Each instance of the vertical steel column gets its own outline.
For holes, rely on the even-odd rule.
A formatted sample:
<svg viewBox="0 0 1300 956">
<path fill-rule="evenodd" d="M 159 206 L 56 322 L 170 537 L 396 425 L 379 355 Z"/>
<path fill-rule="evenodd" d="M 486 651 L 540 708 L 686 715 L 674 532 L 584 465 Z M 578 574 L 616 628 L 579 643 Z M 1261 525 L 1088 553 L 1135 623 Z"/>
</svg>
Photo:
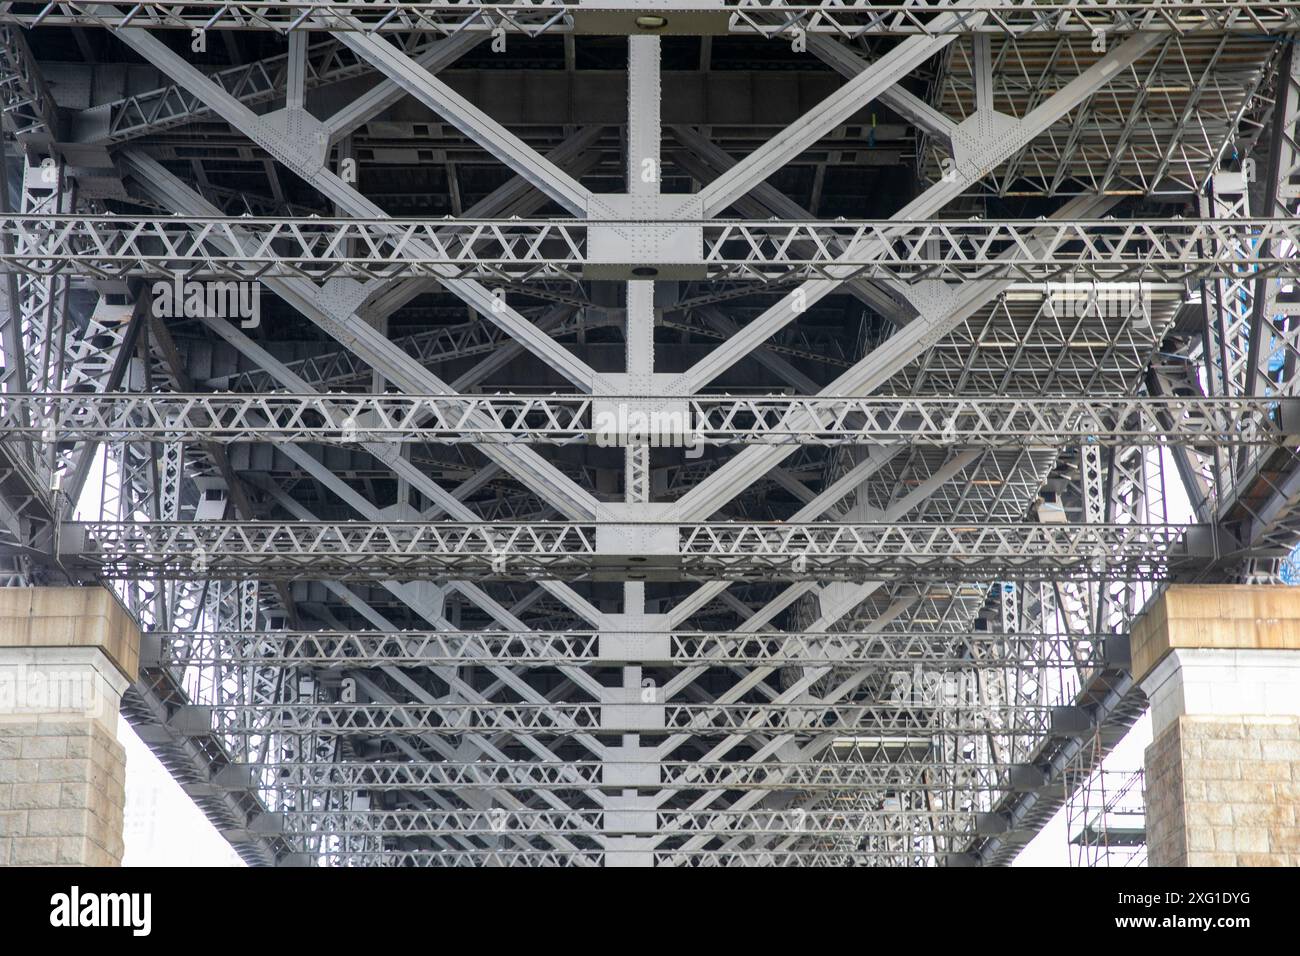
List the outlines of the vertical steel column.
<svg viewBox="0 0 1300 956">
<path fill-rule="evenodd" d="M 1203 289 L 1204 317 L 1204 349 L 1207 393 L 1212 396 L 1238 396 L 1246 394 L 1252 320 L 1255 313 L 1256 280 L 1253 267 L 1243 266 L 1228 277 L 1206 283 Z M 1249 186 L 1241 172 L 1220 171 L 1213 176 L 1210 188 L 1200 199 L 1202 217 L 1229 220 L 1250 218 Z M 1219 505 L 1230 498 L 1239 476 L 1233 454 L 1221 448 L 1215 450 L 1215 485 Z M 1205 251 L 1226 259 L 1248 255 L 1253 238 L 1243 232 L 1228 248 Z"/>
<path fill-rule="evenodd" d="M 645 199 L 647 209 L 655 205 L 661 186 L 660 41 L 655 36 L 630 36 L 628 44 L 627 195 Z M 627 281 L 625 326 L 627 382 L 634 393 L 649 396 L 654 388 L 654 280 Z M 612 862 L 647 863 L 649 858 L 638 839 L 618 833 L 623 829 L 639 830 L 651 823 L 655 810 L 648 797 L 640 797 L 635 787 L 622 790 L 616 804 L 609 808 L 624 813 L 604 815 L 609 846 L 627 847 L 628 853 L 610 855 Z M 625 455 L 624 501 L 632 517 L 646 519 L 651 498 L 651 435 L 647 432 L 635 443 L 629 435 Z M 642 663 L 634 660 L 622 669 L 622 692 L 628 700 L 639 694 L 643 703 L 648 694 L 654 704 L 663 690 L 644 677 Z M 624 582 L 623 622 L 643 620 L 647 610 L 644 581 Z M 641 734 L 631 733 L 621 736 L 621 757 L 639 763 L 658 762 L 651 748 L 642 747 Z"/>
<path fill-rule="evenodd" d="M 627 168 L 627 187 L 629 196 L 648 197 L 651 206 L 661 190 L 660 42 L 657 36 L 633 36 L 629 38 Z M 629 281 L 626 285 L 626 343 L 628 380 L 639 394 L 648 394 L 654 369 L 654 281 Z M 650 501 L 650 469 L 648 439 L 646 443 L 629 444 L 626 454 L 626 500 L 629 504 Z"/>
</svg>

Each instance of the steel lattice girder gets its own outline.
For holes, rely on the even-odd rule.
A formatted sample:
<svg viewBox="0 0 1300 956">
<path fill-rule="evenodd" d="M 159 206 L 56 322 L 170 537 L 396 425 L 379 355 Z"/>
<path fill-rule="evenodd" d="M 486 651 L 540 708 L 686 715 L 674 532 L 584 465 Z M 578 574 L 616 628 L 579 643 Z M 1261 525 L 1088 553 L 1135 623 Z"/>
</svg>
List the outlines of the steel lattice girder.
<svg viewBox="0 0 1300 956">
<path fill-rule="evenodd" d="M 1002 34 L 1121 34 L 1134 30 L 1183 33 L 1235 31 L 1258 34 L 1300 29 L 1300 6 L 1290 0 L 1211 0 L 1202 4 L 1184 0 L 1050 0 L 1001 9 L 970 0 L 950 4 L 939 0 L 912 0 L 905 6 L 875 2 L 843 4 L 769 0 L 746 6 L 718 0 L 671 0 L 654 8 L 673 17 L 664 32 L 774 36 L 823 33 L 845 37 L 983 32 Z M 80 0 L 49 6 L 33 3 L 30 11 L 10 7 L 0 14 L 0 22 L 29 26 L 85 26 L 274 31 L 284 33 L 296 30 L 354 30 L 366 32 L 455 34 L 465 31 L 504 31 L 534 36 L 547 32 L 637 33 L 634 11 L 618 3 L 563 0 L 510 0 L 503 2 L 462 2 L 458 0 L 205 0 L 147 0 L 122 8 Z M 677 18 L 689 21 L 689 28 L 676 26 Z"/>
<path fill-rule="evenodd" d="M 308 735 L 326 733 L 354 735 L 503 733 L 562 737 L 596 732 L 681 733 L 707 737 L 743 733 L 833 732 L 848 735 L 916 736 L 918 745 L 946 735 L 1043 736 L 1052 733 L 1058 709 L 1048 706 L 935 702 L 900 705 L 884 703 L 842 704 L 642 704 L 616 703 L 470 704 L 448 701 L 435 704 L 308 704 L 287 703 L 206 705 L 190 708 L 177 728 L 191 735 Z"/>
<path fill-rule="evenodd" d="M 142 276 L 175 281 L 179 292 L 185 279 L 233 280 L 426 277 L 510 281 L 582 277 L 591 268 L 632 270 L 645 262 L 592 259 L 589 253 L 593 228 L 636 234 L 698 235 L 664 253 L 663 265 L 698 270 L 700 278 L 768 283 L 812 279 L 967 280 L 1169 282 L 1237 275 L 1246 268 L 1256 277 L 1293 275 L 1296 262 L 1276 249 L 1300 247 L 1300 219 L 990 221 L 760 222 L 717 220 L 466 220 L 201 218 L 197 219 L 0 215 L 0 236 L 23 237 L 25 241 L 0 253 L 0 263 L 22 273 L 40 275 L 82 274 L 99 279 Z"/>
<path fill-rule="evenodd" d="M 906 866 L 924 866 L 952 860 L 961 856 L 933 847 L 903 845 L 904 834 L 900 834 L 896 848 L 873 850 L 821 850 L 811 849 L 654 851 L 649 857 L 655 867 L 836 867 L 895 865 Z M 574 867 L 603 865 L 607 857 L 605 850 L 565 851 L 545 849 L 496 849 L 460 850 L 410 849 L 380 850 L 361 849 L 357 850 L 326 850 L 312 855 L 327 866 L 457 867 L 478 866 L 533 867 Z M 973 865 L 968 857 L 963 865 Z"/>
<path fill-rule="evenodd" d="M 331 849 L 301 854 L 299 866 L 317 862 L 324 866 L 353 867 L 452 867 L 505 866 L 523 868 L 587 867 L 602 866 L 606 854 L 601 850 L 525 849 L 406 849 L 392 850 L 360 848 L 356 849 Z"/>
<path fill-rule="evenodd" d="M 378 666 L 578 665 L 634 659 L 619 655 L 618 637 L 646 637 L 648 632 L 584 631 L 554 632 L 529 631 L 271 632 L 197 632 L 149 634 L 147 640 L 160 642 L 158 658 L 150 663 L 167 666 L 233 668 L 251 665 L 285 667 L 356 669 Z M 929 669 L 1024 668 L 1028 669 L 1096 666 L 1104 662 L 1100 646 L 1108 635 L 923 631 L 877 633 L 756 631 L 718 632 L 671 631 L 665 634 L 663 662 L 680 666 L 695 665 L 826 663 L 902 667 L 921 662 Z M 1070 648 L 1068 659 L 1050 650 L 1057 642 Z M 610 649 L 602 648 L 602 634 L 609 638 Z"/>
<path fill-rule="evenodd" d="M 213 522 L 88 522 L 64 524 L 61 546 L 65 557 L 110 578 L 167 577 L 186 579 L 253 576 L 263 580 L 324 578 L 344 580 L 434 574 L 542 577 L 600 570 L 625 573 L 659 570 L 722 580 L 755 576 L 790 580 L 853 579 L 874 574 L 963 575 L 975 580 L 1060 573 L 1140 579 L 1167 574 L 1171 567 L 1189 567 L 1209 556 L 1210 539 L 1189 545 L 1187 525 L 1112 525 L 1024 524 L 1020 525 L 725 523 L 716 524 L 535 522 L 519 524 L 431 522 Z"/>
<path fill-rule="evenodd" d="M 611 833 L 606 821 L 617 814 L 598 810 L 508 810 L 497 808 L 489 811 L 284 811 L 276 815 L 277 822 L 283 822 L 285 836 L 304 836 L 318 831 L 336 835 L 435 835 L 458 834 L 482 838 L 509 835 L 563 834 L 572 837 L 603 837 Z M 704 835 L 715 837 L 803 834 L 813 838 L 830 834 L 851 838 L 872 835 L 899 835 L 914 827 L 924 827 L 925 833 L 960 837 L 970 831 L 976 811 L 908 810 L 746 811 L 715 811 L 696 814 L 686 811 L 662 811 L 651 815 L 654 829 L 685 836 Z"/>
<path fill-rule="evenodd" d="M 364 791 L 478 788 L 580 790 L 590 788 L 622 788 L 623 782 L 604 784 L 607 768 L 616 761 L 522 762 L 503 761 L 453 762 L 401 762 L 377 760 L 310 764 L 281 762 L 233 765 L 230 773 L 219 775 L 216 785 L 230 775 L 267 774 L 272 787 L 287 789 Z M 887 792 L 902 789 L 949 791 L 959 789 L 1009 790 L 1011 766 L 962 762 L 940 780 L 934 762 L 889 760 L 857 762 L 714 762 L 702 761 L 662 761 L 655 764 L 656 787 L 668 790 L 702 790 L 720 787 L 735 790 L 833 791 L 855 789 Z"/>
<path fill-rule="evenodd" d="M 399 442 L 569 444 L 582 441 L 617 446 L 746 445 L 750 444 L 879 445 L 910 444 L 1055 447 L 1081 443 L 1112 445 L 1279 445 L 1294 440 L 1300 417 L 1296 398 L 890 398 L 886 397 L 694 396 L 675 400 L 665 394 L 636 396 L 368 395 L 57 393 L 21 395 L 0 393 L 0 430 L 13 437 L 38 436 L 44 441 L 299 442 L 336 443 Z"/>
<path fill-rule="evenodd" d="M 836 849 L 794 849 L 657 851 L 653 854 L 656 867 L 797 867 L 916 866 L 932 865 L 936 862 L 950 864 L 962 855 L 944 851 L 934 846 L 907 840 L 908 833 L 903 833 L 892 839 L 881 840 L 887 846 L 872 850 Z M 968 858 L 964 865 L 972 865 Z M 917 834 L 919 840 L 924 834 Z"/>
</svg>

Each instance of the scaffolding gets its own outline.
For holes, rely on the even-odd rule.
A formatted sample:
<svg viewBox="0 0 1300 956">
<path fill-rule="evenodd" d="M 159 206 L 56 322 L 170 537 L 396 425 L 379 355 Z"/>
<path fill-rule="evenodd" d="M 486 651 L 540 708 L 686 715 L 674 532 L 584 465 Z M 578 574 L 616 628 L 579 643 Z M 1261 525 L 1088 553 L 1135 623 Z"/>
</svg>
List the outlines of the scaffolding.
<svg viewBox="0 0 1300 956">
<path fill-rule="evenodd" d="M 1070 865 L 1077 867 L 1140 867 L 1145 865 L 1147 856 L 1144 793 L 1144 771 L 1107 769 L 1103 766 L 1104 756 L 1100 740 L 1094 737 L 1094 742 L 1082 749 L 1063 776 L 1066 800 L 1065 817 Z"/>
</svg>

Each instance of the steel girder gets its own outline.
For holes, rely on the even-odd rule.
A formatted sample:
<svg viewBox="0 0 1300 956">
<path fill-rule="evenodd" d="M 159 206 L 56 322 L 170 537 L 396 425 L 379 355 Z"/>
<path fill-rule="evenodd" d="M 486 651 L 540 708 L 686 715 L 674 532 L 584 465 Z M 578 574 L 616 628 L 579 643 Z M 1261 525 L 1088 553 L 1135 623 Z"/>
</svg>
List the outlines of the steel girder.
<svg viewBox="0 0 1300 956">
<path fill-rule="evenodd" d="M 1300 403 L 1269 398 L 1169 398 L 919 399 L 696 396 L 682 400 L 676 419 L 661 425 L 648 416 L 638 424 L 627 411 L 663 399 L 664 395 L 507 397 L 499 396 L 148 394 L 132 393 L 0 395 L 0 427 L 13 437 L 41 436 L 45 441 L 346 443 L 391 442 L 570 444 L 583 441 L 620 447 L 647 442 L 657 445 L 844 444 L 879 446 L 910 444 L 1045 448 L 1083 443 L 1102 445 L 1280 445 L 1293 438 L 1300 425 Z"/>
<path fill-rule="evenodd" d="M 621 829 L 635 835 L 643 830 L 641 821 L 610 821 L 617 812 L 578 810 L 564 812 L 503 810 L 481 811 L 425 811 L 410 810 L 357 812 L 335 811 L 287 811 L 276 816 L 286 835 L 304 836 L 316 833 L 343 836 L 373 835 L 383 837 L 395 835 L 424 837 L 457 834 L 489 839 L 505 836 L 561 835 L 586 842 L 598 836 L 605 838 Z M 814 841 L 834 834 L 851 840 L 874 836 L 893 836 L 915 830 L 958 837 L 968 831 L 975 814 L 917 810 L 773 811 L 721 812 L 697 815 L 679 811 L 663 811 L 644 823 L 658 830 L 674 830 L 683 838 L 704 832 L 715 838 L 801 832 Z"/>
<path fill-rule="evenodd" d="M 362 760 L 332 763 L 267 763 L 236 766 L 217 779 L 215 787 L 246 773 L 271 772 L 275 788 L 327 792 L 334 789 L 373 791 L 449 788 L 578 790 L 605 786 L 607 762 L 478 761 L 461 763 L 433 761 Z M 672 790 L 699 791 L 721 786 L 737 791 L 750 790 L 838 791 L 860 789 L 886 793 L 900 789 L 943 790 L 955 786 L 1009 790 L 1013 768 L 1005 765 L 968 763 L 959 768 L 954 781 L 938 780 L 932 763 L 888 761 L 735 764 L 735 762 L 659 761 L 656 786 Z"/>
<path fill-rule="evenodd" d="M 173 726 L 178 732 L 199 736 L 215 733 L 225 736 L 310 735 L 322 734 L 376 736 L 417 731 L 422 735 L 456 736 L 473 733 L 552 737 L 602 733 L 684 733 L 703 737 L 750 733 L 816 732 L 831 726 L 849 736 L 881 735 L 924 739 L 947 735 L 1042 736 L 1053 732 L 1058 711 L 1051 708 L 941 702 L 927 706 L 876 704 L 651 704 L 551 703 L 533 704 L 436 702 L 431 704 L 228 704 L 191 707 L 177 713 Z M 1078 732 L 1067 723 L 1061 726 L 1064 733 Z"/>
<path fill-rule="evenodd" d="M 565 867 L 588 866 L 741 867 L 817 867 L 975 865 L 968 858 L 956 863 L 957 855 L 934 849 L 901 848 L 864 851 L 800 849 L 709 851 L 656 851 L 642 858 L 632 850 L 564 852 L 537 850 L 437 850 L 433 849 L 365 850 L 324 850 L 315 856 L 296 854 L 288 865 L 304 865 L 310 859 L 319 858 L 322 865 L 369 867 L 381 866 L 404 867 Z M 630 854 L 637 862 L 623 862 Z"/>
<path fill-rule="evenodd" d="M 1109 524 L 939 525 L 935 524 L 745 523 L 690 524 L 533 522 L 524 524 L 251 522 L 65 523 L 60 546 L 65 559 L 110 578 L 163 577 L 178 579 L 251 576 L 269 580 L 447 576 L 549 577 L 588 573 L 680 573 L 696 579 L 732 580 L 758 576 L 786 580 L 850 580 L 871 574 L 947 577 L 961 570 L 975 581 L 1049 573 L 1152 578 L 1215 556 L 1208 529 L 1183 525 Z"/>
<path fill-rule="evenodd" d="M 1182 282 L 1248 271 L 1253 278 L 1289 277 L 1296 264 L 1280 250 L 1292 248 L 1300 237 L 1300 219 L 1113 220 L 960 222 L 924 221 L 779 223 L 717 220 L 625 221 L 524 220 L 440 221 L 223 218 L 173 219 L 24 215 L 0 217 L 0 236 L 22 239 L 0 262 L 24 275 L 53 276 L 77 273 L 97 278 L 178 279 L 178 291 L 187 296 L 186 280 L 258 280 L 270 277 L 367 280 L 418 277 L 499 281 L 581 278 L 597 267 L 631 275 L 636 261 L 592 257 L 592 230 L 644 234 L 646 245 L 657 232 L 699 230 L 702 253 L 685 244 L 676 254 L 698 262 L 698 278 L 713 281 L 787 282 L 797 280 L 887 279 L 904 283 L 1014 279 L 1027 282 L 1073 281 L 1083 290 L 1091 283 Z M 1138 309 L 1139 288 L 1127 306 Z M 179 315 L 186 307 L 184 298 L 175 307 Z"/>
<path fill-rule="evenodd" d="M 588 665 L 603 661 L 618 662 L 620 653 L 628 654 L 626 638 L 637 632 L 610 632 L 603 642 L 599 631 L 578 631 L 551 633 L 535 631 L 265 632 L 152 632 L 146 641 L 157 643 L 149 659 L 158 664 L 181 667 L 240 668 L 254 664 L 282 667 L 357 669 L 386 664 L 395 666 L 546 665 Z M 1050 635 L 977 632 L 790 633 L 785 631 L 689 632 L 668 633 L 662 660 L 682 667 L 691 664 L 795 664 L 800 662 L 852 664 L 873 662 L 883 667 L 908 667 L 914 663 L 955 670 L 989 667 L 1034 669 L 1103 664 L 1102 635 L 1055 635 L 1072 644 L 1072 659 L 1068 662 L 1045 651 Z"/>
</svg>

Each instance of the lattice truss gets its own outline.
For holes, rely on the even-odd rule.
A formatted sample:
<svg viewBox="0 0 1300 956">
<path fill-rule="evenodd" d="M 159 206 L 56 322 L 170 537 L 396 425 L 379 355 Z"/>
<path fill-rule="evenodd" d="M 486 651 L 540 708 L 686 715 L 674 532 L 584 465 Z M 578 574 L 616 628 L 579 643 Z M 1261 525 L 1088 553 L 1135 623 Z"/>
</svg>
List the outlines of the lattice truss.
<svg viewBox="0 0 1300 956">
<path fill-rule="evenodd" d="M 146 628 L 141 675 L 123 710 L 200 807 L 251 863 L 328 865 L 960 865 L 1008 863 L 1145 708 L 1128 670 L 1127 630 L 1154 591 L 1169 579 L 1270 580 L 1300 537 L 1295 256 L 1300 219 L 1300 64 L 1289 45 L 1298 3 L 667 3 L 662 28 L 637 31 L 625 9 L 598 3 L 246 3 L 6 4 L 0 14 L 0 93 L 5 142 L 0 211 L 0 575 L 8 585 L 107 582 Z"/>
</svg>

